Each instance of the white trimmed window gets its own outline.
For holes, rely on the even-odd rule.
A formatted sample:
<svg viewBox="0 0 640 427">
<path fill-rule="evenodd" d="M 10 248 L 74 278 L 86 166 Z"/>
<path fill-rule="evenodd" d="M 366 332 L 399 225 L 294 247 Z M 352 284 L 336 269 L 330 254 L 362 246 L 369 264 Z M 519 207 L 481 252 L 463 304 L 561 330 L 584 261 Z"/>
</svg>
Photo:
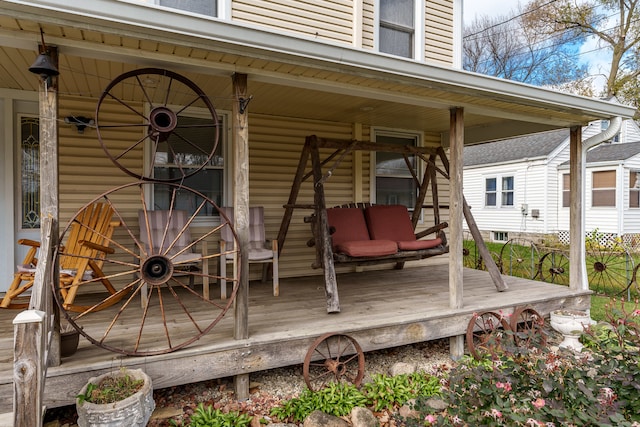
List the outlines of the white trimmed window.
<svg viewBox="0 0 640 427">
<path fill-rule="evenodd" d="M 636 170 L 631 170 L 629 174 L 629 208 L 640 208 L 640 171 Z"/>
<path fill-rule="evenodd" d="M 190 12 L 213 17 L 218 17 L 218 0 L 156 0 L 156 4 L 167 7 Z"/>
<path fill-rule="evenodd" d="M 511 174 L 506 176 L 494 177 L 489 177 L 485 178 L 485 195 L 484 199 L 486 207 L 513 207 L 515 202 L 514 198 L 515 196 L 514 178 Z"/>
<path fill-rule="evenodd" d="M 415 57 L 414 51 L 415 39 L 415 0 L 379 0 L 380 8 L 379 31 L 379 51 L 403 57 L 411 58 Z"/>
<path fill-rule="evenodd" d="M 566 173 L 562 175 L 562 207 L 569 207 L 570 205 L 570 174 Z"/>
<path fill-rule="evenodd" d="M 616 170 L 610 170 L 608 171 L 594 171 L 592 174 L 592 207 L 616 207 Z"/>
</svg>

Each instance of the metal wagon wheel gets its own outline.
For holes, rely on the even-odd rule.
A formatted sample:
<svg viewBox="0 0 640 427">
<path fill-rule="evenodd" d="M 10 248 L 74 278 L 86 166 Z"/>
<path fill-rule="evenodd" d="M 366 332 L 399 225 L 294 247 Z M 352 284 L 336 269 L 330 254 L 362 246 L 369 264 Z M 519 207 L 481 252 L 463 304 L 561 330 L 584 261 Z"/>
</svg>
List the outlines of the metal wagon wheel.
<svg viewBox="0 0 640 427">
<path fill-rule="evenodd" d="M 86 206 L 99 201 L 113 207 L 113 220 L 120 222 L 113 235 L 107 242 L 113 251 L 89 260 L 100 265 L 101 276 L 94 274 L 73 285 L 78 291 L 72 303 L 65 303 L 63 294 L 71 291 L 66 283 L 54 281 L 54 295 L 63 315 L 89 342 L 113 352 L 135 356 L 143 356 L 169 353 L 195 342 L 223 320 L 223 316 L 234 303 L 241 271 L 225 279 L 234 285 L 229 299 L 222 300 L 213 293 L 209 296 L 208 285 L 216 284 L 221 275 L 211 272 L 222 254 L 215 251 L 222 232 L 232 235 L 238 249 L 237 238 L 231 222 L 211 199 L 196 191 L 174 183 L 153 183 L 146 181 L 138 181 L 109 190 Z M 141 223 L 149 224 L 150 199 L 155 200 L 155 205 L 165 202 L 169 220 L 159 228 L 148 249 L 138 231 Z M 188 208 L 185 225 L 177 231 L 171 227 L 173 214 Z M 105 280 L 112 284 L 112 291 L 95 294 L 95 284 Z M 56 259 L 72 256 L 61 246 L 55 253 Z M 75 215 L 62 233 L 63 242 L 78 214 Z M 188 237 L 192 237 L 181 250 L 174 251 L 175 246 Z M 240 257 L 240 251 L 235 248 L 229 255 Z M 219 215 L 219 222 L 209 223 L 214 215 Z M 232 327 L 230 319 L 227 326 L 231 332 Z"/>
<path fill-rule="evenodd" d="M 308 388 L 313 391 L 319 390 L 332 382 L 347 382 L 359 387 L 364 375 L 365 360 L 363 351 L 355 339 L 347 335 L 336 333 L 327 333 L 315 340 L 306 354 L 303 366 L 303 377 Z"/>
<path fill-rule="evenodd" d="M 115 165 L 129 175 L 138 179 L 171 182 L 181 181 L 196 173 L 209 163 L 218 146 L 220 121 L 212 103 L 206 94 L 194 83 L 185 77 L 165 69 L 145 68 L 124 73 L 110 83 L 99 98 L 95 112 L 97 136 L 102 148 Z M 174 165 L 173 173 L 166 177 L 146 176 L 141 170 L 153 171 L 153 163 L 166 163 Z M 129 145 L 123 145 L 118 134 L 124 131 L 136 131 L 144 136 Z M 207 112 L 206 116 L 198 119 L 180 117 L 184 109 L 198 107 Z M 148 168 L 138 168 L 143 146 L 151 142 L 151 150 Z M 211 141 L 206 148 L 194 142 L 194 138 Z M 118 111 L 117 107 L 124 107 L 125 111 Z M 130 165 L 135 165 L 133 169 L 129 169 Z M 150 107 L 144 109 L 145 104 Z"/>
<path fill-rule="evenodd" d="M 544 329 L 545 322 L 543 317 L 534 309 L 526 307 L 517 307 L 511 318 L 510 327 L 514 335 L 514 339 L 517 346 L 522 348 L 541 347 L 545 345 L 547 340 L 547 335 Z"/>
<path fill-rule="evenodd" d="M 468 349 L 474 358 L 480 359 L 486 354 L 494 354 L 505 347 L 505 340 L 510 340 L 509 334 L 510 326 L 508 322 L 500 315 L 491 311 L 475 313 L 469 323 L 466 332 L 466 341 Z"/>
<path fill-rule="evenodd" d="M 596 241 L 588 241 L 586 247 L 586 267 L 589 285 L 590 289 L 599 294 L 610 295 L 616 295 L 625 292 L 632 280 L 634 267 L 633 259 L 629 253 L 622 245 L 617 242 L 613 242 L 609 244 L 601 244 Z"/>
<path fill-rule="evenodd" d="M 532 240 L 519 238 L 514 238 L 509 240 L 502 246 L 500 254 L 500 264 L 502 273 L 512 276 L 532 279 L 537 276 L 539 264 L 539 253 L 535 244 Z"/>
<path fill-rule="evenodd" d="M 463 235 L 463 266 L 467 268 L 478 269 L 482 269 L 482 259 L 479 254 L 477 246 L 470 232 L 464 230 Z"/>
<path fill-rule="evenodd" d="M 570 262 L 568 257 L 563 252 L 557 251 L 552 251 L 545 254 L 540 261 L 540 279 L 545 282 L 569 286 L 569 272 Z"/>
<path fill-rule="evenodd" d="M 638 275 L 638 271 L 640 267 L 640 264 L 635 265 L 631 281 L 627 287 L 623 292 L 627 294 L 627 299 L 631 301 L 634 298 L 640 297 L 640 285 L 638 282 L 639 279 Z"/>
</svg>

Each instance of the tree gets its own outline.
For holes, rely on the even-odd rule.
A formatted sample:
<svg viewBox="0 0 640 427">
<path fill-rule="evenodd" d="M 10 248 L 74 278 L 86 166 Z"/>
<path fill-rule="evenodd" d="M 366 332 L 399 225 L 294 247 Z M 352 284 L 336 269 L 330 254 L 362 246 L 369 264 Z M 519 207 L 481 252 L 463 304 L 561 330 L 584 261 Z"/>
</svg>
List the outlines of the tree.
<svg viewBox="0 0 640 427">
<path fill-rule="evenodd" d="M 611 53 L 610 68 L 605 75 L 606 85 L 602 96 L 608 97 L 615 96 L 621 101 L 640 108 L 640 87 L 638 81 L 640 74 L 640 0 L 584 0 L 580 2 L 573 0 L 534 0 L 526 6 L 526 19 L 531 26 L 539 28 L 542 33 L 549 35 L 561 34 L 582 37 L 595 37 L 600 45 Z M 640 114 L 636 113 L 636 119 L 640 118 Z"/>
<path fill-rule="evenodd" d="M 485 16 L 478 18 L 464 30 L 463 53 L 464 51 L 463 69 L 530 84 L 550 86 L 591 96 L 587 65 L 577 66 L 572 58 L 576 55 L 581 41 L 572 34 L 558 32 L 550 35 L 541 33 L 526 20 L 526 15 L 518 11 L 507 15 L 492 17 Z"/>
</svg>

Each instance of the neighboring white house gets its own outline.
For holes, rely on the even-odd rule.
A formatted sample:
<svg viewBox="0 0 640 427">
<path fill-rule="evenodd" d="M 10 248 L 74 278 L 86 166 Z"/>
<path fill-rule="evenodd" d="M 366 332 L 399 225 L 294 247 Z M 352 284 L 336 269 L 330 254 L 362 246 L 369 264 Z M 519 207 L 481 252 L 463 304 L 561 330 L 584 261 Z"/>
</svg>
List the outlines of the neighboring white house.
<svg viewBox="0 0 640 427">
<path fill-rule="evenodd" d="M 533 134 L 521 137 L 464 147 L 464 194 L 480 229 L 489 241 L 504 241 L 516 237 L 555 234 L 563 241 L 568 241 L 569 219 L 569 131 L 565 129 Z M 586 232 L 597 230 L 608 235 L 629 236 L 640 233 L 640 128 L 633 120 L 623 122 L 621 130 L 612 141 L 596 146 L 587 153 L 586 188 Z M 597 121 L 584 128 L 582 134 L 584 139 L 599 133 L 609 125 L 607 121 Z"/>
</svg>

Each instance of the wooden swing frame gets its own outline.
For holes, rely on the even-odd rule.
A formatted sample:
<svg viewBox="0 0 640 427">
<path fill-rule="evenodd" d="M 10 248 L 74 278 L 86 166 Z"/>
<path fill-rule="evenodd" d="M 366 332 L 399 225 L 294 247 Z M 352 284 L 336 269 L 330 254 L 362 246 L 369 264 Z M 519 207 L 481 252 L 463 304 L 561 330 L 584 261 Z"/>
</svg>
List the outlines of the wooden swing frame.
<svg viewBox="0 0 640 427">
<path fill-rule="evenodd" d="M 435 225 L 417 234 L 417 238 L 433 232 L 440 233 L 448 225 L 440 219 L 440 208 L 449 208 L 439 204 L 437 184 L 437 173 L 449 180 L 449 164 L 445 151 L 441 148 L 406 146 L 351 140 L 326 139 L 311 135 L 306 137 L 290 193 L 281 224 L 278 236 L 278 249 L 282 251 L 293 214 L 294 209 L 313 210 L 313 215 L 305 217 L 305 222 L 311 223 L 314 237 L 308 242 L 308 246 L 315 246 L 316 258 L 313 268 L 324 268 L 327 313 L 339 313 L 340 309 L 335 268 L 335 263 L 349 263 L 357 265 L 368 265 L 386 263 L 395 263 L 397 268 L 402 268 L 404 261 L 420 259 L 432 256 L 448 253 L 448 246 L 445 238 L 441 247 L 421 253 L 417 251 L 406 251 L 390 257 L 361 258 L 357 259 L 346 257 L 342 254 L 334 254 L 331 241 L 331 232 L 327 218 L 324 185 L 345 157 L 354 151 L 387 152 L 402 154 L 414 181 L 419 189 L 411 219 L 414 231 L 421 216 L 422 209 L 432 209 Z M 491 257 L 467 204 L 464 201 L 464 215 L 476 244 L 496 287 L 500 291 L 506 290 L 507 286 L 497 266 Z M 313 176 L 314 204 L 304 205 L 296 203 L 302 184 Z M 421 181 L 411 166 L 410 156 L 415 156 L 427 164 Z M 332 149 L 335 150 L 322 161 L 320 155 L 320 149 Z M 423 204 L 431 186 L 432 205 Z M 366 205 L 362 203 L 352 203 L 343 206 L 362 207 Z M 439 158 L 444 169 L 435 164 Z M 311 159 L 311 172 L 306 170 Z M 323 168 L 333 162 L 323 174 Z"/>
</svg>

